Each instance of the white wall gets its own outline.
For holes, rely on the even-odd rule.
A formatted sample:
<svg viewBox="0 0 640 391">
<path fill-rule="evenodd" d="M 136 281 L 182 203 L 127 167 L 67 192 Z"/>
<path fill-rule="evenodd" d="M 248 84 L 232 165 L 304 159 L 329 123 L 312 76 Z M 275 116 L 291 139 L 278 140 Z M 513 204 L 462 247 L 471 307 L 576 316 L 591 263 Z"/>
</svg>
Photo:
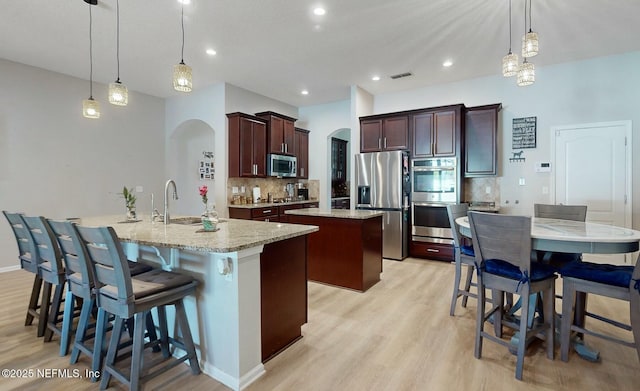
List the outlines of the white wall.
<svg viewBox="0 0 640 391">
<path fill-rule="evenodd" d="M 330 165 L 330 136 L 334 131 L 344 128 L 351 128 L 350 105 L 350 101 L 346 100 L 322 105 L 301 107 L 299 110 L 299 126 L 306 129 L 310 130 L 309 137 L 309 179 L 315 179 L 319 180 L 320 208 L 330 208 L 330 191 L 331 181 L 329 169 Z"/>
<path fill-rule="evenodd" d="M 296 107 L 268 97 L 252 92 L 230 84 L 226 84 L 225 113 L 242 112 L 248 114 L 253 114 L 265 111 L 271 111 L 294 118 L 298 118 L 298 108 Z M 296 126 L 301 127 L 300 122 L 296 122 Z"/>
<path fill-rule="evenodd" d="M 501 114 L 503 129 L 499 145 L 499 165 L 501 176 L 501 204 L 506 213 L 532 214 L 534 202 L 551 202 L 551 194 L 542 194 L 542 186 L 550 187 L 551 173 L 534 173 L 534 163 L 540 161 L 550 161 L 551 126 L 623 120 L 631 120 L 633 124 L 633 140 L 632 151 L 640 151 L 640 111 L 637 106 L 640 101 L 640 51 L 621 55 L 544 67 L 536 68 L 536 82 L 530 87 L 517 87 L 514 78 L 495 76 L 389 94 L 376 95 L 374 101 L 374 113 L 381 113 L 459 103 L 471 106 L 502 102 L 503 106 Z M 537 149 L 524 149 L 525 163 L 510 163 L 508 159 L 511 155 L 511 124 L 513 118 L 537 116 Z M 640 179 L 633 182 L 633 225 L 635 229 L 640 228 Z M 640 177 L 640 159 L 635 158 L 632 164 L 636 179 Z M 519 186 L 517 180 L 525 177 L 526 186 Z M 585 173 L 586 181 L 590 173 Z"/>
<path fill-rule="evenodd" d="M 0 59 L 0 75 L 3 75 L 0 90 L 0 209 L 55 218 L 121 213 L 125 217 L 125 203 L 119 194 L 124 186 L 143 186 L 144 192 L 138 195 L 137 210 L 146 214 L 151 207 L 146 196 L 152 191 L 159 191 L 164 169 L 164 100 L 130 91 L 128 107 L 117 107 L 107 103 L 107 86 L 94 83 L 94 98 L 101 103 L 101 119 L 87 119 L 82 116 L 82 100 L 88 97 L 90 85 L 87 81 Z M 0 225 L 0 269 L 18 265 L 15 239 L 8 224 L 3 221 Z"/>
</svg>

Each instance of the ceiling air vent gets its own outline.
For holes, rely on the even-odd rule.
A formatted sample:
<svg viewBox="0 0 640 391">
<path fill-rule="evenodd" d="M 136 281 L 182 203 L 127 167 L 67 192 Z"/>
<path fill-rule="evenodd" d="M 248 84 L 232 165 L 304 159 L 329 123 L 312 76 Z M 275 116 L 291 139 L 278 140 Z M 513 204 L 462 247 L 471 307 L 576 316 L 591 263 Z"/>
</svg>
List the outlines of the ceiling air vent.
<svg viewBox="0 0 640 391">
<path fill-rule="evenodd" d="M 404 72 L 406 73 L 402 73 L 390 76 L 390 78 L 395 80 L 396 79 L 412 76 L 412 73 L 410 72 Z"/>
</svg>

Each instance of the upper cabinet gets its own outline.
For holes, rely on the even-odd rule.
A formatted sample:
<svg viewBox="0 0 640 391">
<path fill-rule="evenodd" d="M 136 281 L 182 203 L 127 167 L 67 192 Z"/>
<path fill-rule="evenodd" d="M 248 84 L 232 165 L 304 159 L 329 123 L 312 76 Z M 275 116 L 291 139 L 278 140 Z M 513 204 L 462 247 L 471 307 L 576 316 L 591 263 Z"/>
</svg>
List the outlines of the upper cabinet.
<svg viewBox="0 0 640 391">
<path fill-rule="evenodd" d="M 308 149 L 309 135 L 309 131 L 304 129 L 299 128 L 295 128 L 294 136 L 295 154 L 297 158 L 297 177 L 301 179 L 308 179 L 308 166 L 309 156 Z"/>
<path fill-rule="evenodd" d="M 269 111 L 256 113 L 256 116 L 267 121 L 267 132 L 268 146 L 267 153 L 277 154 L 294 155 L 295 153 L 295 143 L 294 136 L 295 128 L 294 124 L 296 119 L 284 115 Z"/>
<path fill-rule="evenodd" d="M 373 152 L 399 150 L 405 150 L 409 149 L 408 125 L 409 121 L 408 116 L 403 115 L 399 116 L 372 116 L 360 118 L 361 130 L 361 152 Z"/>
<path fill-rule="evenodd" d="M 240 113 L 227 114 L 228 120 L 229 137 L 228 152 L 228 173 L 229 177 L 266 177 L 266 156 L 267 124 L 263 119 L 246 114 Z"/>
<path fill-rule="evenodd" d="M 497 138 L 499 119 L 498 115 L 501 108 L 501 104 L 492 104 L 483 106 L 467 108 L 465 112 L 465 161 L 464 173 L 465 177 L 470 177 L 493 176 L 497 175 Z"/>
<path fill-rule="evenodd" d="M 431 109 L 426 109 L 422 111 L 414 113 L 411 117 L 411 134 L 412 148 L 412 158 L 457 156 L 460 149 L 461 136 L 462 114 L 463 105 L 455 105 Z"/>
</svg>

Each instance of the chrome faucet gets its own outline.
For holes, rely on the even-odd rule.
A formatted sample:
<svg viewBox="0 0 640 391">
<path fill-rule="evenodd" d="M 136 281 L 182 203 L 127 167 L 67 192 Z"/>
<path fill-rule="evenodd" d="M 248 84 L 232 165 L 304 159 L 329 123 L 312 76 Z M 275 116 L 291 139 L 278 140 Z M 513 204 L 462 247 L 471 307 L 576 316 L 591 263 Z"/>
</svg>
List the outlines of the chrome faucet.
<svg viewBox="0 0 640 391">
<path fill-rule="evenodd" d="M 164 225 L 169 224 L 170 220 L 169 205 L 169 188 L 172 183 L 173 187 L 173 199 L 176 200 L 178 199 L 177 190 L 175 182 L 171 179 L 170 179 L 166 182 L 165 186 L 164 207 L 164 217 L 163 215 Z"/>
</svg>

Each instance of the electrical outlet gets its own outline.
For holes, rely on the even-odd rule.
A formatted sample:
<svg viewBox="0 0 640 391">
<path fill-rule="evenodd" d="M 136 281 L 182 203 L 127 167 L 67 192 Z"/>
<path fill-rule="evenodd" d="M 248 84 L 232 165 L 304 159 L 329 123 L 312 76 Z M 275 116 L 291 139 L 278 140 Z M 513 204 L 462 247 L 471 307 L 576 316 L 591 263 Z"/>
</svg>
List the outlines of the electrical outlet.
<svg viewBox="0 0 640 391">
<path fill-rule="evenodd" d="M 491 188 L 490 186 L 486 186 L 485 191 L 486 194 L 491 194 Z"/>
<path fill-rule="evenodd" d="M 542 194 L 548 194 L 549 192 L 549 188 L 547 186 L 543 186 L 542 189 Z"/>
<path fill-rule="evenodd" d="M 525 180 L 526 179 L 522 177 L 520 178 L 519 179 L 519 184 L 520 186 L 524 186 L 526 184 Z"/>
<path fill-rule="evenodd" d="M 238 188 L 237 186 L 233 186 L 232 188 L 232 192 L 233 194 L 237 194 L 238 192 Z"/>
</svg>

